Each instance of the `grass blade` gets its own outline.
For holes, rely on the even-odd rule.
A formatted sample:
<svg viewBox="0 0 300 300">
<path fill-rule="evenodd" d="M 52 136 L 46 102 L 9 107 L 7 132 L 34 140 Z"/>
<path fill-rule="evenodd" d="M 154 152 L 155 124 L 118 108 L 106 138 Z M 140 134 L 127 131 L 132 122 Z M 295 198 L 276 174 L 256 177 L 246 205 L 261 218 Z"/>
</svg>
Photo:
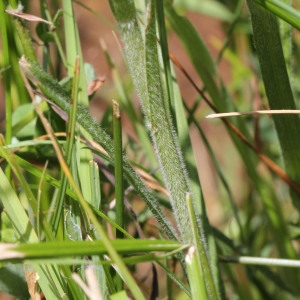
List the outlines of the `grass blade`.
<svg viewBox="0 0 300 300">
<path fill-rule="evenodd" d="M 174 213 L 175 218 L 181 232 L 181 238 L 187 243 L 192 241 L 188 216 L 188 212 L 185 205 L 185 195 L 190 191 L 188 181 L 186 170 L 174 132 L 169 109 L 168 102 L 165 98 L 160 75 L 160 66 L 158 56 L 156 33 L 155 4 L 152 0 L 150 10 L 150 15 L 149 22 L 146 29 L 146 42 L 145 46 L 146 56 L 146 72 L 148 95 L 149 110 L 146 114 L 149 124 L 150 130 L 153 140 L 156 153 L 163 175 L 166 186 L 170 194 L 170 199 Z"/>
<path fill-rule="evenodd" d="M 282 19 L 291 25 L 299 30 L 300 30 L 300 12 L 298 11 L 290 5 L 288 5 L 285 1 L 273 0 L 255 0 L 255 2 Z"/>
<path fill-rule="evenodd" d="M 68 69 L 67 67 L 68 74 L 71 78 L 74 74 L 74 64 L 77 58 L 79 61 L 79 68 L 80 72 L 76 75 L 80 78 L 78 78 L 78 90 L 73 91 L 77 93 L 78 103 L 88 108 L 89 102 L 87 92 L 87 83 L 85 73 L 83 72 L 84 68 L 83 59 L 80 43 L 79 35 L 75 16 L 73 8 L 73 4 L 71 0 L 63 0 L 64 18 L 65 31 L 66 43 L 67 63 Z M 84 195 L 88 202 L 92 204 L 91 195 L 91 184 L 89 174 L 89 161 L 92 160 L 92 155 L 89 149 L 79 149 L 77 144 L 76 151 L 77 155 L 80 159 L 77 167 L 81 186 Z"/>
<path fill-rule="evenodd" d="M 277 20 L 274 16 L 258 5 L 251 0 L 247 1 L 252 18 L 254 37 L 259 61 L 269 104 L 271 109 L 275 110 L 286 109 L 296 109 L 293 94 L 290 83 L 283 54 Z M 300 183 L 300 163 L 298 155 L 298 150 L 300 147 L 300 141 L 298 135 L 300 124 L 299 117 L 295 115 L 284 115 L 278 116 L 274 115 L 274 121 L 282 151 L 282 154 L 287 174 L 296 182 Z M 294 205 L 300 210 L 300 202 L 297 196 L 293 194 Z"/>
<path fill-rule="evenodd" d="M 116 203 L 116 222 L 120 227 L 124 228 L 124 202 L 123 179 L 123 171 L 122 148 L 122 141 L 121 120 L 121 116 L 119 106 L 117 102 L 113 99 L 113 115 L 114 137 L 114 150 L 115 164 L 114 162 L 115 168 L 115 185 L 116 189 L 115 193 Z M 117 230 L 116 233 L 116 238 L 123 238 L 123 233 Z"/>
<path fill-rule="evenodd" d="M 35 243 L 15 245 L 16 244 L 2 244 L 1 260 L 5 261 L 17 259 L 17 260 L 51 258 L 59 258 L 76 256 L 97 255 L 106 254 L 109 252 L 105 241 L 51 241 L 44 243 Z M 135 239 L 129 240 L 119 239 L 110 241 L 112 247 L 119 253 L 129 255 L 144 252 L 161 251 L 163 252 L 181 250 L 183 245 L 179 242 L 167 240 L 149 240 Z"/>
</svg>

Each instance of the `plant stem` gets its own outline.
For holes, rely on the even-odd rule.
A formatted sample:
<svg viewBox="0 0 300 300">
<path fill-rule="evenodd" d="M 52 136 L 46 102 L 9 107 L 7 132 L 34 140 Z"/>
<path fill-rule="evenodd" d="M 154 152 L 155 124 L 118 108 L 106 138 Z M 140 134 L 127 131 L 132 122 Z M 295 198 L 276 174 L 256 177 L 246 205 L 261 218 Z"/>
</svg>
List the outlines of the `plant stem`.
<svg viewBox="0 0 300 300">
<path fill-rule="evenodd" d="M 124 204 L 123 181 L 123 176 L 122 141 L 121 118 L 120 112 L 119 105 L 114 99 L 113 101 L 113 116 L 114 148 L 114 156 L 115 166 L 114 170 L 115 178 L 115 188 L 116 210 L 116 223 L 122 228 L 124 228 Z M 123 283 L 121 277 L 116 273 L 117 278 L 116 285 L 119 292 L 123 289 Z M 116 229 L 116 238 L 125 238 L 122 232 Z"/>
<path fill-rule="evenodd" d="M 123 170 L 122 147 L 122 138 L 121 121 L 121 117 L 119 108 L 119 104 L 113 99 L 113 120 L 114 142 L 114 151 L 115 169 L 114 167 L 115 173 L 115 182 L 116 214 L 116 222 L 120 227 L 124 228 L 124 210 L 123 175 Z M 124 237 L 123 233 L 116 229 L 116 238 L 122 238 Z"/>
</svg>

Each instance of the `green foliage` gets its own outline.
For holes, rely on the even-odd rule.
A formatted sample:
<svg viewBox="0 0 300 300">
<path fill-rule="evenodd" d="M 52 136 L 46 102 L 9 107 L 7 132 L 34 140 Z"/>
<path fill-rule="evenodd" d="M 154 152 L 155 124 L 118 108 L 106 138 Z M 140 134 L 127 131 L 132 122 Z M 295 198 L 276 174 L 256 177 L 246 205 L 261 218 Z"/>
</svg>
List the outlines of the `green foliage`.
<svg viewBox="0 0 300 300">
<path fill-rule="evenodd" d="M 270 118 L 256 115 L 230 118 L 222 121 L 202 120 L 203 115 L 210 113 L 202 101 L 214 112 L 225 112 L 264 109 L 284 110 L 297 108 L 299 47 L 297 31 L 292 36 L 292 29 L 299 29 L 299 12 L 287 2 L 272 0 L 247 0 L 247 9 L 243 9 L 243 1 L 228 3 L 211 0 L 201 1 L 138 0 L 108 1 L 122 45 L 120 51 L 124 58 L 130 78 L 122 70 L 106 40 L 100 42 L 111 74 L 112 86 L 106 85 L 98 92 L 88 90 L 103 80 L 96 77 L 93 62 L 85 63 L 78 26 L 73 6 L 78 4 L 91 16 L 91 12 L 107 23 L 107 19 L 78 1 L 63 0 L 61 6 L 55 2 L 49 8 L 46 2 L 40 2 L 41 17 L 47 20 L 29 27 L 26 22 L 34 20 L 34 16 L 20 14 L 12 9 L 5 13 L 4 1 L 0 1 L 0 20 L 1 34 L 0 71 L 4 82 L 6 127 L 1 135 L 0 152 L 0 230 L 0 290 L 21 299 L 36 298 L 34 291 L 48 299 L 148 299 L 164 298 L 173 299 L 298 299 L 300 295 L 299 282 L 299 184 L 299 115 L 279 114 Z M 215 39 L 211 42 L 218 51 L 215 55 L 186 13 L 191 11 L 215 18 L 226 32 L 225 42 Z M 176 34 L 195 72 L 189 69 L 171 52 L 170 37 Z M 89 104 L 100 95 L 108 107 L 99 124 L 90 114 Z M 233 73 L 224 80 L 219 63 L 224 61 L 230 64 Z M 196 99 L 184 99 L 181 88 L 196 89 Z M 211 160 L 209 170 L 205 165 L 204 152 L 197 149 L 201 140 Z M 217 132 L 223 124 L 231 141 L 223 145 L 224 135 Z M 212 173 L 215 197 L 208 192 L 210 184 L 206 179 Z M 177 71 L 184 75 L 190 85 L 183 88 Z M 142 263 L 150 268 L 145 277 L 140 267 Z M 140 101 L 141 109 L 132 102 L 136 93 Z M 121 122 L 124 115 L 130 123 L 130 130 Z"/>
</svg>

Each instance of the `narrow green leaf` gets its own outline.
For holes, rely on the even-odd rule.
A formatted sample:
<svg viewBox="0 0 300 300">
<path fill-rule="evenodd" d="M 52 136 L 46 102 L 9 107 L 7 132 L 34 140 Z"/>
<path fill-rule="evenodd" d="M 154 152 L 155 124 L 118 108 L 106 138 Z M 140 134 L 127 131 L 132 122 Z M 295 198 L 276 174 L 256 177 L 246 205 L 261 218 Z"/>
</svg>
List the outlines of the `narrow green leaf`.
<svg viewBox="0 0 300 300">
<path fill-rule="evenodd" d="M 34 224 L 34 220 L 33 219 L 37 212 L 37 202 L 36 198 L 24 177 L 21 171 L 19 166 L 16 162 L 13 152 L 3 147 L 2 141 L 0 140 L 0 156 L 4 158 L 7 161 L 15 175 L 18 179 L 23 189 L 26 196 L 28 202 L 30 206 L 28 208 L 33 215 L 31 216 L 32 224 Z M 1 135 L 0 138 L 1 139 Z"/>
<path fill-rule="evenodd" d="M 147 114 L 150 130 L 153 139 L 154 145 L 166 186 L 170 194 L 170 199 L 174 213 L 174 216 L 181 232 L 181 238 L 187 243 L 191 241 L 190 228 L 187 209 L 185 205 L 185 196 L 189 189 L 188 178 L 183 160 L 174 131 L 170 115 L 169 107 L 163 89 L 160 74 L 160 66 L 158 56 L 156 32 L 155 5 L 154 1 L 151 2 L 149 21 L 146 30 L 146 42 L 145 46 L 146 56 L 146 72 L 148 95 L 149 110 Z"/>
<path fill-rule="evenodd" d="M 113 130 L 114 134 L 113 138 L 114 146 L 114 160 L 115 188 L 116 212 L 116 223 L 122 228 L 124 228 L 124 218 L 125 220 L 124 211 L 124 199 L 123 176 L 123 162 L 122 155 L 123 157 L 122 146 L 122 133 L 121 116 L 119 104 L 113 99 Z M 124 288 L 123 283 L 121 277 L 117 275 L 116 282 L 116 287 L 119 292 Z M 123 238 L 123 233 L 117 230 L 116 231 L 116 238 Z"/>
<path fill-rule="evenodd" d="M 275 0 L 255 0 L 255 2 L 265 8 L 291 25 L 297 29 L 300 30 L 300 12 L 298 11 L 290 5 L 283 1 Z"/>
<path fill-rule="evenodd" d="M 12 260 L 16 259 L 16 260 L 52 258 L 79 256 L 85 256 L 106 254 L 108 253 L 107 246 L 104 241 L 51 241 L 43 243 L 39 243 L 21 244 L 17 245 L 13 244 L 1 244 L 2 250 L 0 254 L 0 259 L 3 261 Z M 136 254 L 144 252 L 161 251 L 168 251 L 181 250 L 182 244 L 178 242 L 167 240 L 128 240 L 120 239 L 110 241 L 112 247 L 120 254 Z"/>
<path fill-rule="evenodd" d="M 110 295 L 110 300 L 126 300 L 128 299 L 128 295 L 127 297 L 126 291 L 122 290 L 124 291 L 121 291 L 117 293 Z"/>
<path fill-rule="evenodd" d="M 296 109 L 293 95 L 290 84 L 282 49 L 280 36 L 276 17 L 268 12 L 253 1 L 247 1 L 250 10 L 255 43 L 263 79 L 270 108 L 274 110 L 279 109 Z M 296 182 L 300 183 L 300 163 L 298 150 L 300 147 L 299 133 L 300 123 L 298 115 L 286 115 L 274 116 L 273 117 L 281 148 L 286 171 L 290 178 Z M 300 201 L 297 196 L 293 194 L 294 205 L 300 210 Z"/>
<path fill-rule="evenodd" d="M 91 191 L 93 203 L 92 204 L 95 208 L 100 210 L 101 208 L 101 193 L 100 180 L 99 169 L 98 164 L 94 161 L 90 161 L 89 166 L 90 164 L 90 171 L 91 183 L 92 191 Z"/>
<path fill-rule="evenodd" d="M 10 71 L 5 73 L 7 74 L 6 75 L 4 79 L 5 97 L 6 105 L 5 104 L 6 126 L 6 144 L 10 144 L 12 137 L 12 109 L 11 86 L 11 82 Z M 1 1 L 0 6 L 0 26 L 2 46 L 2 51 L 4 67 L 6 68 L 10 66 L 9 44 L 8 41 L 8 30 L 7 25 L 9 24 L 8 22 L 8 18 L 4 11 L 5 7 L 4 8 L 4 3 L 5 2 Z"/>
<path fill-rule="evenodd" d="M 283 49 L 284 57 L 286 64 L 287 71 L 290 79 L 291 85 L 293 81 L 292 75 L 293 77 L 292 60 L 293 62 L 292 53 L 292 26 L 286 22 L 282 20 L 279 20 L 280 35 L 281 37 L 282 45 Z M 284 2 L 288 5 L 292 5 L 292 0 L 284 0 Z"/>
<path fill-rule="evenodd" d="M 75 138 L 76 115 L 78 99 L 79 81 L 80 72 L 79 71 L 79 57 L 77 57 L 75 62 L 72 86 L 72 92 L 70 104 L 70 109 L 69 113 L 67 126 L 66 145 L 66 161 L 70 166 L 72 159 L 74 159 L 73 153 L 73 149 Z M 63 206 L 65 203 L 65 197 L 67 186 L 67 178 L 63 172 L 61 172 L 61 183 L 57 197 L 57 202 L 55 205 L 56 208 L 53 217 L 52 226 L 54 232 L 56 236 L 59 224 L 63 219 Z"/>
<path fill-rule="evenodd" d="M 114 137 L 114 157 L 115 161 L 114 165 L 115 175 L 115 186 L 116 192 L 115 190 L 116 208 L 116 222 L 120 227 L 124 228 L 124 202 L 123 179 L 123 173 L 122 144 L 121 115 L 119 105 L 114 99 L 113 102 L 113 115 Z M 116 230 L 116 238 L 122 238 L 123 236 L 122 232 Z"/>
<path fill-rule="evenodd" d="M 191 221 L 191 230 L 193 238 L 193 242 L 191 247 L 189 248 L 185 259 L 187 264 L 188 273 L 191 283 L 190 283 L 192 295 L 197 296 L 197 292 L 204 299 L 208 297 L 210 299 L 219 299 L 221 298 L 215 286 L 215 282 L 212 274 L 211 267 L 208 260 L 207 246 L 203 241 L 207 237 L 203 236 L 204 232 L 199 231 L 194 208 L 191 197 L 188 193 L 186 196 L 187 205 L 189 213 L 189 217 Z"/>
<path fill-rule="evenodd" d="M 218 298 L 208 297 L 206 290 L 204 277 L 202 272 L 201 267 L 199 267 L 200 264 L 199 257 L 196 252 L 197 251 L 194 246 L 190 246 L 187 253 L 185 257 L 186 264 L 189 277 L 189 281 L 191 289 L 191 298 L 195 300 L 198 296 L 202 299 L 216 299 Z"/>
<path fill-rule="evenodd" d="M 68 69 L 67 67 L 68 74 L 71 78 L 73 75 L 74 65 L 77 56 L 79 60 L 79 69 L 78 90 L 73 91 L 77 93 L 78 103 L 86 107 L 88 107 L 89 102 L 87 92 L 87 83 L 85 74 L 84 69 L 84 65 L 79 36 L 75 15 L 74 16 L 73 4 L 71 0 L 64 0 L 62 1 L 64 12 L 64 24 L 66 41 L 67 63 Z M 89 149 L 77 149 L 76 153 L 80 159 L 78 165 L 78 172 L 80 180 L 82 191 L 85 197 L 89 203 L 92 203 L 91 196 L 91 184 L 89 174 L 89 161 L 92 160 L 92 155 Z"/>
<path fill-rule="evenodd" d="M 189 11 L 192 11 L 203 14 L 228 22 L 232 21 L 233 17 L 233 15 L 229 9 L 221 2 L 215 1 L 216 0 L 211 1 L 203 0 L 205 1 L 185 0 L 177 0 L 176 3 L 176 7 Z"/>
<path fill-rule="evenodd" d="M 0 179 L 1 183 L 0 187 L 1 201 L 4 207 L 7 214 L 15 228 L 18 232 L 24 242 L 36 242 L 38 241 L 36 233 L 33 228 L 27 215 L 18 197 L 12 188 L 4 173 L 0 167 Z"/>
</svg>

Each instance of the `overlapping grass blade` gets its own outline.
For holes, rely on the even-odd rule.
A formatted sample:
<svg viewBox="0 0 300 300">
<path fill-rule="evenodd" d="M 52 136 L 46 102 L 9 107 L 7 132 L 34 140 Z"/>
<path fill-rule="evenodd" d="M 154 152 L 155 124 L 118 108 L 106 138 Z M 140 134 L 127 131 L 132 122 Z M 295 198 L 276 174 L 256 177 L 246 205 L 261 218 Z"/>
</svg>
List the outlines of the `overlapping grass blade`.
<svg viewBox="0 0 300 300">
<path fill-rule="evenodd" d="M 252 20 L 254 37 L 257 52 L 268 101 L 271 109 L 296 109 L 292 90 L 290 84 L 282 49 L 280 36 L 276 17 L 271 14 L 252 1 L 248 0 L 248 4 L 250 11 Z M 284 115 L 278 116 L 274 115 L 273 117 L 278 136 L 282 151 L 282 154 L 287 174 L 296 182 L 300 183 L 300 163 L 298 150 L 300 146 L 300 140 L 297 139 L 300 125 L 299 117 L 296 115 Z M 300 201 L 295 197 L 294 203 L 300 210 Z"/>
<path fill-rule="evenodd" d="M 290 5 L 285 2 L 286 1 L 274 0 L 257 0 L 253 1 L 265 8 L 272 13 L 277 16 L 281 18 L 288 23 L 299 30 L 300 30 L 300 15 L 299 11 L 298 11 Z"/>
<path fill-rule="evenodd" d="M 130 118 L 131 122 L 138 137 L 138 139 L 149 162 L 149 165 L 153 167 L 157 165 L 157 160 L 153 151 L 151 141 L 147 132 L 147 128 L 145 127 L 142 119 L 138 115 L 135 111 L 133 104 L 128 94 L 127 88 L 121 75 L 119 70 L 115 64 L 112 58 L 108 52 L 105 44 L 101 41 L 102 49 L 104 50 L 107 61 L 111 69 L 112 78 L 113 78 L 114 85 L 118 93 L 120 100 L 120 104 L 126 112 Z M 158 176 L 161 177 L 159 173 Z"/>
<path fill-rule="evenodd" d="M 271 109 L 294 109 L 296 108 L 284 58 L 278 26 L 276 17 L 251 0 L 247 1 L 251 15 L 255 43 L 267 97 Z M 300 165 L 298 149 L 300 148 L 300 140 L 298 139 L 300 123 L 298 115 L 282 115 L 273 117 L 281 148 L 284 163 L 287 174 L 296 182 L 300 183 Z M 291 195 L 295 206 L 300 211 L 300 204 L 299 197 L 291 191 Z M 295 251 L 289 251 L 290 247 L 283 249 L 286 255 L 294 255 L 289 258 L 295 258 Z M 297 275 L 290 272 L 287 274 L 290 282 L 296 281 Z M 296 283 L 294 282 L 293 286 L 298 289 Z"/>
<path fill-rule="evenodd" d="M 77 93 L 76 97 L 78 97 L 78 103 L 86 107 L 88 107 L 89 102 L 87 92 L 87 82 L 84 70 L 83 58 L 81 48 L 78 30 L 75 16 L 74 15 L 73 5 L 71 0 L 64 0 L 62 1 L 64 12 L 64 24 L 66 43 L 67 70 L 70 77 L 73 77 L 74 73 L 74 68 L 76 60 L 78 59 L 78 67 L 79 71 L 78 88 L 75 92 Z M 77 157 L 80 158 L 76 164 L 77 165 L 80 182 L 83 193 L 88 202 L 92 204 L 91 195 L 91 184 L 89 174 L 89 161 L 92 160 L 92 152 L 88 149 L 80 149 L 80 144 L 75 144 L 76 151 L 75 152 Z"/>
</svg>

